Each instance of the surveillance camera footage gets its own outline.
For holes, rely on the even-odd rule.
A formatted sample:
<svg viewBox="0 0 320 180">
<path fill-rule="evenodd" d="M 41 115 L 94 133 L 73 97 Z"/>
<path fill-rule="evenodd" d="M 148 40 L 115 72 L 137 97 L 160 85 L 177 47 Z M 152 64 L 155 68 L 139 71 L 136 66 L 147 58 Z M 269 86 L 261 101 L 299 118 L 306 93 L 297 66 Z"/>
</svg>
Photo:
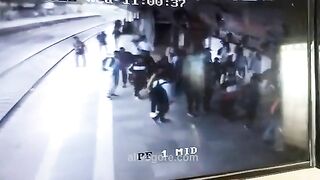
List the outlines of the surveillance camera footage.
<svg viewBox="0 0 320 180">
<path fill-rule="evenodd" d="M 310 92 L 308 52 L 308 1 L 286 0 L 262 1 L 203 0 L 94 1 L 80 0 L 70 2 L 64 1 L 24 0 L 18 1 L 0 0 L 0 179 L 21 180 L 90 180 L 116 180 L 187 179 L 284 165 L 309 161 L 309 150 Z"/>
</svg>

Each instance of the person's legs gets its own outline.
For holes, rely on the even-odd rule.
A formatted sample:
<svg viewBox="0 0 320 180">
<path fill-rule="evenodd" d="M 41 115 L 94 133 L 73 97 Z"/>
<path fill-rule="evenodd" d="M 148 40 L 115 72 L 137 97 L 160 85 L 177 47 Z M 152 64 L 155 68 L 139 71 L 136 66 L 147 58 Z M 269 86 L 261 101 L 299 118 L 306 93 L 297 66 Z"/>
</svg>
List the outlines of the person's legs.
<svg viewBox="0 0 320 180">
<path fill-rule="evenodd" d="M 137 82 L 134 82 L 134 95 L 135 97 L 139 97 L 139 90 Z"/>
<path fill-rule="evenodd" d="M 200 93 L 194 93 L 194 112 L 195 114 L 193 115 L 197 115 L 197 112 L 198 114 L 200 110 L 200 106 L 202 98 Z"/>
<path fill-rule="evenodd" d="M 284 142 L 282 132 L 281 122 L 280 124 L 279 119 L 276 119 L 275 125 L 274 136 L 274 149 L 277 151 L 283 151 L 284 149 Z"/>
<path fill-rule="evenodd" d="M 134 96 L 138 97 L 139 99 L 140 97 L 140 93 L 139 95 L 140 89 L 141 91 L 143 87 L 143 83 L 142 80 L 138 79 L 135 79 L 134 82 Z"/>
<path fill-rule="evenodd" d="M 119 37 L 115 37 L 115 49 L 118 50 L 118 43 Z"/>
<path fill-rule="evenodd" d="M 189 90 L 186 91 L 187 104 L 188 110 L 187 115 L 190 116 L 194 117 L 194 107 L 195 99 L 192 92 Z"/>
<path fill-rule="evenodd" d="M 269 123 L 266 129 L 263 134 L 263 139 L 266 141 L 272 141 L 274 132 L 276 128 L 276 126 L 275 119 L 271 118 L 273 119 L 270 119 Z"/>
<path fill-rule="evenodd" d="M 128 77 L 127 73 L 127 69 L 124 67 L 123 66 L 121 70 L 122 74 L 122 77 L 123 87 L 126 87 Z"/>
<path fill-rule="evenodd" d="M 116 96 L 117 96 L 115 93 L 117 87 L 119 83 L 119 74 L 114 74 L 113 77 L 114 82 L 113 85 L 113 91 L 111 95 Z"/>
<path fill-rule="evenodd" d="M 151 92 L 150 94 L 151 108 L 151 112 L 155 113 L 156 111 L 156 106 L 157 102 L 156 101 L 156 97 L 154 97 L 154 96 Z"/>
<path fill-rule="evenodd" d="M 83 61 L 83 65 L 85 68 L 86 64 L 86 59 L 85 54 L 80 55 L 82 56 Z"/>
<path fill-rule="evenodd" d="M 169 104 L 165 103 L 161 103 L 159 104 L 158 105 L 158 109 L 159 111 L 158 116 L 160 119 L 160 121 L 165 121 L 165 114 L 168 112 L 169 108 Z"/>
<path fill-rule="evenodd" d="M 210 105 L 212 94 L 213 89 L 212 88 L 208 88 L 208 86 L 205 90 L 204 94 L 203 101 L 204 110 L 206 111 L 210 111 L 211 107 Z"/>
<path fill-rule="evenodd" d="M 77 54 L 75 55 L 76 67 L 79 67 L 79 55 Z"/>
<path fill-rule="evenodd" d="M 151 118 L 156 119 L 158 115 L 156 112 L 157 108 L 157 103 L 158 103 L 156 99 L 152 93 L 150 93 L 151 110 L 150 115 Z"/>
<path fill-rule="evenodd" d="M 109 90 L 108 94 L 108 98 L 112 98 L 111 97 L 114 93 L 116 89 L 116 81 L 115 76 L 112 76 L 112 83 Z"/>
</svg>

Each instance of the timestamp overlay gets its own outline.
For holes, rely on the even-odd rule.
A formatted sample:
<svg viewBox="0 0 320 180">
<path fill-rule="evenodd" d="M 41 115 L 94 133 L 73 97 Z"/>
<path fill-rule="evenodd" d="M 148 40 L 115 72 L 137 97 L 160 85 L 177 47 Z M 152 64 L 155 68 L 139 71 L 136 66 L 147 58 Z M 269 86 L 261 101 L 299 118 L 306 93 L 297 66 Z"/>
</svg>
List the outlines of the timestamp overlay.
<svg viewBox="0 0 320 180">
<path fill-rule="evenodd" d="M 114 0 L 86 0 L 87 3 L 103 3 L 113 5 L 119 4 L 135 6 L 146 6 L 165 7 L 171 7 L 173 8 L 184 7 L 187 2 L 187 0 L 124 0 L 120 1 Z M 54 0 L 52 1 L 61 2 L 79 2 L 76 0 Z"/>
<path fill-rule="evenodd" d="M 196 147 L 187 147 L 183 148 L 177 148 L 173 150 L 170 150 L 164 149 L 157 153 L 149 151 L 133 153 L 128 155 L 128 162 L 142 162 L 144 161 L 153 163 L 168 162 L 198 162 L 199 158 L 197 154 L 198 152 L 198 148 Z"/>
</svg>

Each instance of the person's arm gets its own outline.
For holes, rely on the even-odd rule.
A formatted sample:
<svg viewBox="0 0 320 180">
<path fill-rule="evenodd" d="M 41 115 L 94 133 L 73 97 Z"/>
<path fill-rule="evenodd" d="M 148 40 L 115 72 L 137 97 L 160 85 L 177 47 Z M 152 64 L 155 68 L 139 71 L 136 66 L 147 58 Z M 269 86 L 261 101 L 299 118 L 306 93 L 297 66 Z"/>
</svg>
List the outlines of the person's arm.
<svg viewBox="0 0 320 180">
<path fill-rule="evenodd" d="M 278 108 L 280 104 L 280 98 L 277 98 L 272 104 L 270 110 L 270 112 L 272 115 L 275 114 L 275 113 Z"/>
<path fill-rule="evenodd" d="M 223 84 L 224 83 L 225 75 L 226 74 L 222 74 L 220 78 L 220 84 Z"/>
<path fill-rule="evenodd" d="M 134 64 L 132 63 L 128 68 L 128 70 L 131 72 L 129 73 L 133 73 L 133 68 Z"/>
<path fill-rule="evenodd" d="M 242 79 L 245 78 L 241 76 L 238 70 L 236 70 L 236 76 L 237 76 Z"/>
<path fill-rule="evenodd" d="M 153 82 L 156 76 L 156 74 L 153 74 L 149 80 L 147 84 L 147 89 L 150 90 Z"/>
</svg>

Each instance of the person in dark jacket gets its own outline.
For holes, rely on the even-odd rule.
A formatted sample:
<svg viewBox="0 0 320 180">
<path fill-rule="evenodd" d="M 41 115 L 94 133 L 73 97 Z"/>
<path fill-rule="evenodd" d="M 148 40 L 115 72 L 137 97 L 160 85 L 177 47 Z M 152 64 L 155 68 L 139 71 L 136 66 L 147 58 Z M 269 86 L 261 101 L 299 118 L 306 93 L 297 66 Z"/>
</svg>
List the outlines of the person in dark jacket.
<svg viewBox="0 0 320 180">
<path fill-rule="evenodd" d="M 81 56 L 83 60 L 83 66 L 86 66 L 86 60 L 85 53 L 86 47 L 84 43 L 84 42 L 81 41 L 78 36 L 75 36 L 73 37 L 74 41 L 73 46 L 75 51 L 76 57 L 76 65 L 78 68 L 79 64 L 79 56 Z"/>
<path fill-rule="evenodd" d="M 215 57 L 214 60 L 213 65 L 212 63 L 214 74 L 215 74 L 214 76 L 214 80 L 216 84 L 220 84 L 220 82 L 222 71 L 222 66 L 220 62 L 218 57 Z"/>
<path fill-rule="evenodd" d="M 112 33 L 114 36 L 115 44 L 115 48 L 118 49 L 118 44 L 119 38 L 121 35 L 121 30 L 122 24 L 121 20 L 116 20 L 115 22 L 114 29 Z"/>
<path fill-rule="evenodd" d="M 120 68 L 122 75 L 123 88 L 126 88 L 126 86 L 128 79 L 128 75 L 127 70 L 130 64 L 132 64 L 134 62 L 134 58 L 132 54 L 129 52 L 124 49 L 126 48 L 121 47 L 119 53 Z"/>
<path fill-rule="evenodd" d="M 133 75 L 134 94 L 134 95 L 136 99 L 141 99 L 141 97 L 139 93 L 147 84 L 147 77 L 148 79 L 147 72 L 147 67 L 144 61 L 143 57 L 139 56 L 138 58 L 137 56 L 137 61 L 134 63 L 129 67 L 129 71 L 131 71 Z"/>
<path fill-rule="evenodd" d="M 96 38 L 97 38 L 97 39 L 99 43 L 99 47 L 101 52 L 102 47 L 103 49 L 104 47 L 107 52 L 107 48 L 106 44 L 107 46 L 106 38 L 107 36 L 104 31 L 103 31 L 99 33 Z"/>
<path fill-rule="evenodd" d="M 212 62 L 205 62 L 205 69 L 204 67 L 205 75 L 205 79 L 204 84 L 205 82 L 204 90 L 203 103 L 203 107 L 206 112 L 210 112 L 211 108 L 211 101 L 214 89 L 215 83 L 215 76 L 214 67 Z"/>
</svg>

